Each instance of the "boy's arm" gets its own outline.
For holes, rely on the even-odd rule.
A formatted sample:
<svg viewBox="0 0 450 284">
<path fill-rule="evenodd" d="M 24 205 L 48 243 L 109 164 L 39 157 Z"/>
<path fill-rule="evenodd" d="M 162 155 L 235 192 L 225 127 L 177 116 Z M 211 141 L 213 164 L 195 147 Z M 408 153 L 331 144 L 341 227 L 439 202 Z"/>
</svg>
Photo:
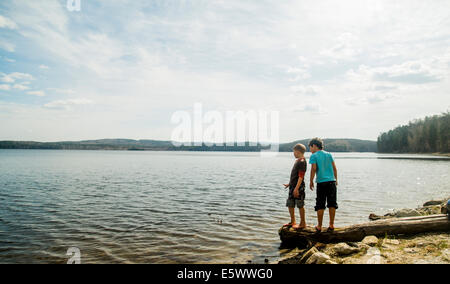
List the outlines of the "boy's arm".
<svg viewBox="0 0 450 284">
<path fill-rule="evenodd" d="M 332 163 L 334 174 L 336 181 L 336 185 L 338 185 L 338 179 L 337 168 L 334 161 Z"/>
<path fill-rule="evenodd" d="M 299 197 L 299 189 L 302 183 L 303 180 L 304 179 L 299 177 L 298 181 L 293 193 L 295 198 Z"/>
<path fill-rule="evenodd" d="M 316 173 L 317 168 L 317 164 L 312 164 L 311 170 L 310 181 L 310 189 L 313 190 L 314 190 L 314 180 Z"/>
<path fill-rule="evenodd" d="M 298 181 L 294 190 L 294 197 L 298 197 L 299 195 L 299 190 L 302 183 L 304 179 L 305 173 L 306 172 L 300 171 L 299 172 L 299 176 Z"/>
</svg>

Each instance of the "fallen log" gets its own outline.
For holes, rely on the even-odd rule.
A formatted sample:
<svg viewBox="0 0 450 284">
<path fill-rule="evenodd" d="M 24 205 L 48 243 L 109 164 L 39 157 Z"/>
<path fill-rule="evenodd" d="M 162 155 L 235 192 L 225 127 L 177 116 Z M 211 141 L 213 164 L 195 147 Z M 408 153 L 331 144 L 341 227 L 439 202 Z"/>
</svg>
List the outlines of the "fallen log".
<svg viewBox="0 0 450 284">
<path fill-rule="evenodd" d="M 301 230 L 296 230 L 292 228 L 282 227 L 279 231 L 280 239 L 284 245 L 294 245 L 300 247 L 306 247 L 312 243 L 318 242 L 323 243 L 356 242 L 362 241 L 367 236 L 374 235 L 378 237 L 388 235 L 411 235 L 429 232 L 450 232 L 450 221 L 447 215 L 441 214 L 434 215 L 400 218 L 394 218 L 382 220 L 340 228 L 336 228 L 333 232 L 325 232 L 317 233 L 313 227 L 308 227 Z"/>
</svg>

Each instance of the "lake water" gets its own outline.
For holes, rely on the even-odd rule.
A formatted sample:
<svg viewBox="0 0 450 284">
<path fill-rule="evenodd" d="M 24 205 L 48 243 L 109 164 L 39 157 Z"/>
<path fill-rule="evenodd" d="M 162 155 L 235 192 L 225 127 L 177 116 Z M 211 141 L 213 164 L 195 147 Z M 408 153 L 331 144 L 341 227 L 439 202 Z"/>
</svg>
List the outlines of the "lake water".
<svg viewBox="0 0 450 284">
<path fill-rule="evenodd" d="M 277 260 L 284 251 L 280 249 L 278 230 L 281 225 L 289 221 L 289 215 L 285 206 L 287 192 L 281 184 L 288 182 L 294 159 L 292 153 L 280 153 L 276 157 L 262 158 L 258 153 L 190 152 L 73 151 L 22 150 L 0 150 L 0 263 L 66 263 L 69 257 L 65 255 L 69 247 L 80 248 L 82 263 L 245 263 L 249 260 L 261 264 L 265 258 L 272 262 Z M 379 155 L 371 153 L 335 153 L 339 174 L 337 226 L 366 222 L 370 213 L 383 214 L 393 209 L 417 207 L 428 200 L 450 196 L 450 160 L 443 160 L 430 156 Z M 307 224 L 312 225 L 316 222 L 314 209 L 315 193 L 306 189 Z M 391 157 L 398 159 L 379 159 Z"/>
</svg>

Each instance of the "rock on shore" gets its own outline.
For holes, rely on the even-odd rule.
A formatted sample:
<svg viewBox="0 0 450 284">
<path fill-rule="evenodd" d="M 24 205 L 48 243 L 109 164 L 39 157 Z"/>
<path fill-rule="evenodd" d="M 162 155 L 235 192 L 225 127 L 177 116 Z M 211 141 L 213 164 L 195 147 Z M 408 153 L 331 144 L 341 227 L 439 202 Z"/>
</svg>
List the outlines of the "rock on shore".
<svg viewBox="0 0 450 284">
<path fill-rule="evenodd" d="M 378 238 L 375 236 L 367 236 L 361 242 L 353 243 L 349 243 L 327 244 L 317 243 L 312 247 L 308 249 L 299 251 L 295 256 L 286 258 L 280 261 L 279 264 L 450 264 L 450 232 L 444 233 L 428 233 L 411 236 L 387 236 L 383 238 Z M 423 208 L 413 209 L 403 209 L 384 216 L 376 216 L 380 219 L 387 218 L 416 216 L 446 213 L 446 204 L 448 199 L 442 200 L 425 202 Z"/>
<path fill-rule="evenodd" d="M 370 214 L 369 219 L 371 220 L 375 220 L 391 218 L 411 217 L 418 216 L 422 216 L 438 214 L 447 214 L 447 207 L 446 205 L 448 200 L 450 200 L 450 197 L 442 200 L 434 200 L 425 202 L 422 207 L 415 209 L 403 209 L 395 211 L 391 213 L 386 214 L 383 216 L 379 216 L 375 214 Z"/>
<path fill-rule="evenodd" d="M 321 244 L 317 244 L 309 250 L 305 250 L 299 254 L 297 256 L 279 261 L 279 264 L 450 264 L 450 233 L 433 234 L 423 234 L 411 237 L 403 237 L 395 239 L 385 238 L 378 239 L 374 236 L 370 236 L 370 241 L 355 243 Z"/>
</svg>

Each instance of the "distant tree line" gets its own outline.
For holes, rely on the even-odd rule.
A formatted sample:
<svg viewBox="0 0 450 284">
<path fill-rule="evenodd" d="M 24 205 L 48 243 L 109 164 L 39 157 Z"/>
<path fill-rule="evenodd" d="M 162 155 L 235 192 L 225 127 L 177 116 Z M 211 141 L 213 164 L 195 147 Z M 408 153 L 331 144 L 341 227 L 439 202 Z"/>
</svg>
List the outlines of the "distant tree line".
<svg viewBox="0 0 450 284">
<path fill-rule="evenodd" d="M 331 152 L 377 152 L 377 144 L 375 141 L 352 139 L 328 139 L 323 139 L 324 143 L 324 150 Z M 280 152 L 291 152 L 294 145 L 300 143 L 306 146 L 309 153 L 309 148 L 308 146 L 310 139 L 303 139 L 305 140 L 300 140 L 289 143 L 280 144 Z"/>
<path fill-rule="evenodd" d="M 171 141 L 145 140 L 117 139 L 101 139 L 99 140 L 73 141 L 59 142 L 45 142 L 23 141 L 0 141 L 0 149 L 26 149 L 71 150 L 117 150 L 140 151 L 233 151 L 256 152 L 263 150 L 268 150 L 271 146 L 260 144 L 254 145 L 248 142 L 243 145 L 235 143 L 232 146 L 228 145 L 216 145 L 210 146 L 203 143 L 199 146 L 191 145 L 193 146 L 186 145 L 177 147 L 173 145 Z M 325 149 L 331 152 L 377 152 L 377 146 L 375 141 L 370 141 L 354 139 L 324 139 Z M 308 139 L 279 144 L 279 152 L 291 152 L 294 144 L 301 143 L 307 146 L 310 140 Z"/>
<path fill-rule="evenodd" d="M 378 152 L 383 153 L 450 153 L 450 112 L 447 112 L 440 115 L 437 115 L 418 120 L 414 120 L 407 125 L 400 126 L 394 129 L 380 135 L 377 142 L 378 148 Z"/>
</svg>

